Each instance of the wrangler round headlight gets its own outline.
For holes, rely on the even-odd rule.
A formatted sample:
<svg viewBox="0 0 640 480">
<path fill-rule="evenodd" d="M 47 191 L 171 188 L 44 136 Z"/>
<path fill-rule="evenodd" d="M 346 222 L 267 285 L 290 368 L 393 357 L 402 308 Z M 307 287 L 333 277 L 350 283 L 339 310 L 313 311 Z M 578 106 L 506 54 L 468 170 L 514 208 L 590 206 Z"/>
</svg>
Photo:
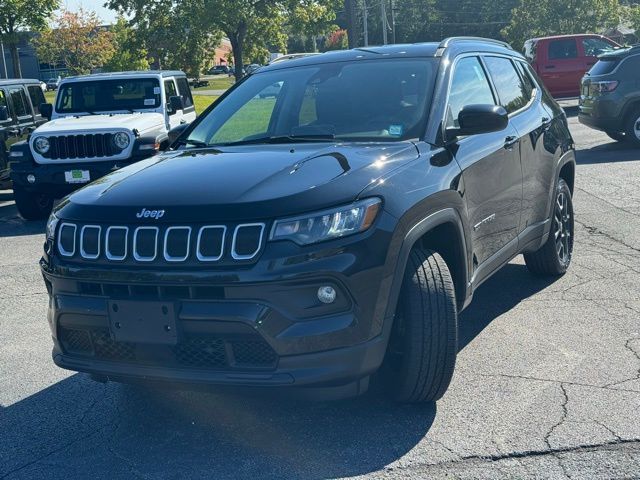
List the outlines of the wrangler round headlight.
<svg viewBox="0 0 640 480">
<path fill-rule="evenodd" d="M 129 145 L 130 141 L 129 135 L 127 133 L 123 132 L 117 132 L 113 137 L 113 142 L 116 147 L 121 150 L 122 150 L 126 149 Z"/>
<path fill-rule="evenodd" d="M 50 143 L 48 139 L 45 137 L 38 137 L 33 141 L 33 145 L 36 151 L 40 154 L 44 154 L 48 152 L 50 147 Z"/>
</svg>

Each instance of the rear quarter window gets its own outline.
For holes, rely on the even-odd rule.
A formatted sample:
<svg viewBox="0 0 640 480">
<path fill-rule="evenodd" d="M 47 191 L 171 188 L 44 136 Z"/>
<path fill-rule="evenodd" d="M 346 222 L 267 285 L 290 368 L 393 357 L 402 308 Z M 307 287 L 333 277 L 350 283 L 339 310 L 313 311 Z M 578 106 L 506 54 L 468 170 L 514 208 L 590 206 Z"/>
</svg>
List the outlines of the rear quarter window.
<svg viewBox="0 0 640 480">
<path fill-rule="evenodd" d="M 589 71 L 589 75 L 596 76 L 601 75 L 605 75 L 611 73 L 617 66 L 620 62 L 620 60 L 616 58 L 610 59 L 602 59 L 597 62 Z"/>
</svg>

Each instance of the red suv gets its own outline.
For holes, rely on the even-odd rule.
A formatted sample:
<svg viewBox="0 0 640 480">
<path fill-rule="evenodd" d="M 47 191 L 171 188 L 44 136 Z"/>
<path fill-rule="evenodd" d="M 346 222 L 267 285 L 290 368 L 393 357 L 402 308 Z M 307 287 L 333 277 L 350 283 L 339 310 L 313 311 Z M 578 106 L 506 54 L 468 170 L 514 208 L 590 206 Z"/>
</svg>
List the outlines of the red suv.
<svg viewBox="0 0 640 480">
<path fill-rule="evenodd" d="M 603 36 L 591 34 L 570 35 L 546 37 L 527 40 L 524 45 L 524 54 L 540 77 L 547 88 L 555 98 L 571 98 L 578 97 L 580 93 L 580 83 L 583 76 L 597 61 L 597 56 L 620 47 L 617 43 Z"/>
</svg>

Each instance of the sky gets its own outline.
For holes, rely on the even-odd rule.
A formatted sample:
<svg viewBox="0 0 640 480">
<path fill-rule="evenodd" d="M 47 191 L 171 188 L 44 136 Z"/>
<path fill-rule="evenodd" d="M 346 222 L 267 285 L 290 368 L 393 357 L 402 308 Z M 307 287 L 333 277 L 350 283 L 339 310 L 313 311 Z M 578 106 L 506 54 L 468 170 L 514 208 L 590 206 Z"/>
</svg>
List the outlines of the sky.
<svg viewBox="0 0 640 480">
<path fill-rule="evenodd" d="M 114 11 L 108 9 L 102 6 L 107 0 L 62 0 L 60 5 L 72 11 L 76 11 L 81 7 L 86 10 L 90 10 L 95 11 L 104 23 L 114 23 L 116 19 L 116 15 Z"/>
</svg>

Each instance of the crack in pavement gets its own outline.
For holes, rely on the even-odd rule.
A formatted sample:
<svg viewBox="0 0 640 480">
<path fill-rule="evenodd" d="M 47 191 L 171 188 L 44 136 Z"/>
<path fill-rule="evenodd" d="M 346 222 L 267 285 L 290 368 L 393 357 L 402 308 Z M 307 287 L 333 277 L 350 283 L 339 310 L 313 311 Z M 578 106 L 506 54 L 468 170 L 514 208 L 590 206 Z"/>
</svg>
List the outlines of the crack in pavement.
<svg viewBox="0 0 640 480">
<path fill-rule="evenodd" d="M 599 200 L 608 205 L 614 209 L 621 211 L 633 216 L 638 217 L 640 216 L 638 213 L 630 211 L 622 207 L 616 205 L 607 200 L 579 187 L 576 186 L 575 189 L 583 193 Z"/>
<path fill-rule="evenodd" d="M 497 378 L 502 377 L 506 378 L 527 380 L 552 383 L 562 385 L 568 385 L 609 390 L 619 392 L 626 392 L 640 394 L 640 391 L 621 388 L 614 388 L 610 385 L 596 385 L 592 384 L 568 381 L 551 379 L 519 375 L 503 374 L 496 374 L 478 373 L 477 375 L 484 377 L 492 377 Z"/>
<path fill-rule="evenodd" d="M 586 224 L 581 222 L 575 218 L 574 221 L 586 229 L 589 234 L 595 236 L 599 235 L 605 237 L 614 242 L 624 246 L 636 252 L 640 252 L 640 248 L 635 247 L 611 235 L 596 227 L 592 226 Z"/>
<path fill-rule="evenodd" d="M 560 388 L 563 396 L 563 400 L 561 404 L 562 412 L 561 417 L 557 423 L 553 425 L 545 435 L 544 440 L 548 448 L 552 449 L 550 438 L 554 431 L 562 425 L 566 421 L 568 414 L 568 410 L 567 406 L 569 401 L 568 394 L 565 387 L 564 383 L 559 383 Z"/>
<path fill-rule="evenodd" d="M 636 351 L 632 346 L 632 342 L 636 341 L 640 341 L 640 338 L 635 337 L 628 339 L 625 343 L 625 348 L 631 352 L 636 358 L 639 363 L 640 361 L 640 352 Z M 623 380 L 605 385 L 604 388 L 609 388 L 614 387 L 623 383 L 636 380 L 640 380 L 640 367 L 638 367 L 637 371 L 634 377 Z M 634 311 L 636 310 L 629 308 Z"/>
</svg>

